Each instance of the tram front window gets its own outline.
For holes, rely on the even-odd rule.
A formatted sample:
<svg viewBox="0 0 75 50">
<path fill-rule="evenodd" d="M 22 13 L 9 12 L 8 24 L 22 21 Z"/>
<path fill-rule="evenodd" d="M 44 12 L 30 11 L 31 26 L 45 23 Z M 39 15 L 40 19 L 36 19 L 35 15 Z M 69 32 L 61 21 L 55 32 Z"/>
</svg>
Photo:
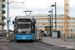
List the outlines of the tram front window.
<svg viewBox="0 0 75 50">
<path fill-rule="evenodd" d="M 30 20 L 18 20 L 18 34 L 30 34 L 31 32 L 31 24 Z"/>
<path fill-rule="evenodd" d="M 30 34 L 31 28 L 31 24 L 18 24 L 18 34 Z"/>
</svg>

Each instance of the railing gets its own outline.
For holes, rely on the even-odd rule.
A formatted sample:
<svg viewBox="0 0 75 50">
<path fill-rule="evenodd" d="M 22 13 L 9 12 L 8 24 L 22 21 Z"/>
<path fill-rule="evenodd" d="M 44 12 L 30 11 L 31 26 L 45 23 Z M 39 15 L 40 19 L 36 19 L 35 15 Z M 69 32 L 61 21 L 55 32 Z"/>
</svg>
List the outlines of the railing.
<svg viewBox="0 0 75 50">
<path fill-rule="evenodd" d="M 7 37 L 7 40 L 13 41 L 14 39 L 14 33 L 13 33 L 8 36 L 10 37 Z"/>
</svg>

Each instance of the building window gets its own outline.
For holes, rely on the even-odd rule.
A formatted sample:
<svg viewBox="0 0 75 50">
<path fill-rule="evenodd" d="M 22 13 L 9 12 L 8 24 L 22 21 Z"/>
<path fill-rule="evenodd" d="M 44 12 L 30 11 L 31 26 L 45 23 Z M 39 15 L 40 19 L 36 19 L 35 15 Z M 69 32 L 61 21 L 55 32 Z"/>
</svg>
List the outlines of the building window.
<svg viewBox="0 0 75 50">
<path fill-rule="evenodd" d="M 60 27 L 57 27 L 58 30 Z"/>
<path fill-rule="evenodd" d="M 64 23 L 60 23 L 60 25 L 64 25 Z"/>
<path fill-rule="evenodd" d="M 71 31 L 75 33 L 75 30 L 73 30 Z"/>
<path fill-rule="evenodd" d="M 71 27 L 68 27 L 69 30 Z"/>
<path fill-rule="evenodd" d="M 0 19 L 2 19 L 1 16 Z"/>
<path fill-rule="evenodd" d="M 57 22 L 60 22 L 60 20 L 57 20 Z"/>
<path fill-rule="evenodd" d="M 71 29 L 75 29 L 75 27 L 71 27 Z"/>
<path fill-rule="evenodd" d="M 41 26 L 42 26 L 42 24 L 38 24 Z"/>
<path fill-rule="evenodd" d="M 58 22 L 57 25 L 60 25 Z"/>
<path fill-rule="evenodd" d="M 39 28 L 42 29 L 42 27 Z"/>
<path fill-rule="evenodd" d="M 42 21 L 45 22 L 45 20 Z"/>
<path fill-rule="evenodd" d="M 45 29 L 45 27 L 42 28 Z"/>
<path fill-rule="evenodd" d="M 42 20 L 39 20 L 39 22 L 42 22 Z"/>
<path fill-rule="evenodd" d="M 1 4 L 0 7 L 2 7 Z"/>
<path fill-rule="evenodd" d="M 70 23 L 71 25 L 75 25 L 75 23 Z"/>
<path fill-rule="evenodd" d="M 37 19 L 36 22 L 39 22 Z"/>
<path fill-rule="evenodd" d="M 38 23 L 35 25 L 40 25 Z"/>
<path fill-rule="evenodd" d="M 52 24 L 55 25 L 55 23 Z"/>
<path fill-rule="evenodd" d="M 49 22 L 47 19 L 46 22 Z"/>
<path fill-rule="evenodd" d="M 51 24 L 49 23 L 45 24 L 48 26 Z"/>
<path fill-rule="evenodd" d="M 64 22 L 64 20 L 60 20 L 60 22 Z"/>
<path fill-rule="evenodd" d="M 1 10 L 0 13 L 2 13 Z"/>
<path fill-rule="evenodd" d="M 75 22 L 75 20 L 71 20 L 71 22 Z"/>
<path fill-rule="evenodd" d="M 55 29 L 55 27 L 52 28 Z"/>
<path fill-rule="evenodd" d="M 39 27 L 36 28 L 39 29 Z"/>
<path fill-rule="evenodd" d="M 2 28 L 1 24 L 0 27 L 1 28 Z"/>
<path fill-rule="evenodd" d="M 55 20 L 52 21 L 55 22 Z"/>
<path fill-rule="evenodd" d="M 63 32 L 63 30 L 60 31 Z"/>
<path fill-rule="evenodd" d="M 59 27 L 62 28 L 64 27 Z"/>
<path fill-rule="evenodd" d="M 71 25 L 71 23 L 67 24 L 70 25 Z"/>
<path fill-rule="evenodd" d="M 44 22 L 43 25 L 46 25 Z"/>
</svg>

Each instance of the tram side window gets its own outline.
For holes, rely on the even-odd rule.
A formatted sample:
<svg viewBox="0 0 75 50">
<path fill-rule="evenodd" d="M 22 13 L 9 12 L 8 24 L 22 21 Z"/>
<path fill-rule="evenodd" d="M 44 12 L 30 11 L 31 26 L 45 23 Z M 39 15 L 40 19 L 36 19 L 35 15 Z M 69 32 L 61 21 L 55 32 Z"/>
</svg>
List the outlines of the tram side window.
<svg viewBox="0 0 75 50">
<path fill-rule="evenodd" d="M 35 33 L 35 25 L 33 23 L 32 28 L 32 33 Z"/>
<path fill-rule="evenodd" d="M 14 28 L 14 32 L 17 33 L 17 23 Z"/>
</svg>

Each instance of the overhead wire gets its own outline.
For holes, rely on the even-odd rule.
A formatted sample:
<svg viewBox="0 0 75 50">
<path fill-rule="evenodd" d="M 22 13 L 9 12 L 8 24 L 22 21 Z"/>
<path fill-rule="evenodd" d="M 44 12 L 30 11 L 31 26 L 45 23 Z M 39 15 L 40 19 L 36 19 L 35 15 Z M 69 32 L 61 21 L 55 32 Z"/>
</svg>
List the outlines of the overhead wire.
<svg viewBox="0 0 75 50">
<path fill-rule="evenodd" d="M 12 1 L 8 3 L 6 2 L 4 3 L 9 4 L 11 3 L 15 0 L 12 0 Z"/>
<path fill-rule="evenodd" d="M 23 3 L 22 1 L 22 3 L 24 6 L 27 11 L 27 8 L 25 4 L 24 5 L 25 2 L 25 0 L 24 1 Z"/>
<path fill-rule="evenodd" d="M 11 0 L 13 1 L 9 2 L 9 4 L 13 2 L 15 0 Z"/>
</svg>

